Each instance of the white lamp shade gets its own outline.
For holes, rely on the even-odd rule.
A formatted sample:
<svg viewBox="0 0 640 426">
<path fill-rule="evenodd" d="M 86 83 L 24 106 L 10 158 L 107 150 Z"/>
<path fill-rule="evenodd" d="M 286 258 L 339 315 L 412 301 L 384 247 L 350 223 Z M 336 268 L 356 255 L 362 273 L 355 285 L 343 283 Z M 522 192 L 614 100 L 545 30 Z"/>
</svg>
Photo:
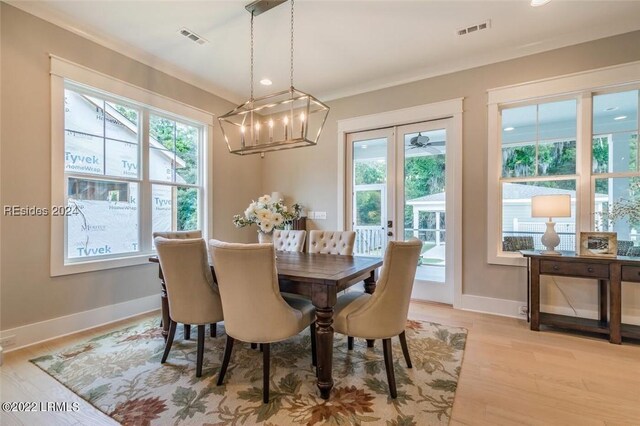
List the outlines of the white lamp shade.
<svg viewBox="0 0 640 426">
<path fill-rule="evenodd" d="M 548 218 L 559 217 L 571 217 L 571 196 L 568 194 L 564 195 L 541 195 L 532 197 L 532 204 L 531 217 L 544 217 Z"/>
<path fill-rule="evenodd" d="M 281 193 L 276 191 L 277 192 L 272 192 L 271 197 L 272 200 L 278 202 L 276 201 L 284 200 L 284 198 Z"/>
</svg>

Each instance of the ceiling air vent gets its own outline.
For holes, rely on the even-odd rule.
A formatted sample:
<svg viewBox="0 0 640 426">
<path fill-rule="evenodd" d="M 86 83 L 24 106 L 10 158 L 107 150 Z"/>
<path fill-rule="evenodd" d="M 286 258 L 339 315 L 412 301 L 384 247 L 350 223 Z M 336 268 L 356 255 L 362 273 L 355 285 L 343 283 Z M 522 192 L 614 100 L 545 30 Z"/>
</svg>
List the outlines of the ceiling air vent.
<svg viewBox="0 0 640 426">
<path fill-rule="evenodd" d="M 192 31 L 188 29 L 183 27 L 179 31 L 180 34 L 186 37 L 192 41 L 197 43 L 198 44 L 202 45 L 208 42 L 207 41 L 207 40 L 198 35 Z"/>
<path fill-rule="evenodd" d="M 457 30 L 456 33 L 458 36 L 462 36 L 473 33 L 478 31 L 487 29 L 491 27 L 491 20 L 488 20 L 481 23 L 468 27 Z"/>
</svg>

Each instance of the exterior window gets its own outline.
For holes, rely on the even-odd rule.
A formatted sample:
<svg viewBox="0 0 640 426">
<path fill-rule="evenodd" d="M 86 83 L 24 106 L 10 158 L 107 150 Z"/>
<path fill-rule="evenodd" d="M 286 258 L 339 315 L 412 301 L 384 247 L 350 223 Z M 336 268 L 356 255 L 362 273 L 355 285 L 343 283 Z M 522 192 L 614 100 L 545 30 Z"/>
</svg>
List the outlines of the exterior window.
<svg viewBox="0 0 640 426">
<path fill-rule="evenodd" d="M 619 255 L 640 256 L 640 152 L 638 144 L 640 88 L 640 62 L 626 64 L 521 84 L 488 90 L 488 171 L 487 262 L 494 264 L 525 266 L 527 261 L 517 252 L 524 249 L 543 249 L 540 239 L 545 229 L 544 219 L 530 218 L 531 196 L 547 194 L 567 194 L 571 196 L 571 218 L 553 218 L 561 240 L 559 250 L 575 251 L 578 232 L 596 231 L 617 232 Z"/>
<path fill-rule="evenodd" d="M 202 229 L 202 146 L 204 126 L 168 115 L 146 106 L 67 82 L 64 89 L 64 163 L 65 203 L 73 214 L 66 218 L 64 235 L 65 243 L 64 264 L 143 254 L 152 250 L 151 232 L 143 234 L 143 230 L 158 231 Z M 143 127 L 149 128 L 147 139 L 143 144 Z M 141 200 L 148 200 L 145 206 L 141 204 Z M 148 178 L 143 172 L 148 168 Z"/>
<path fill-rule="evenodd" d="M 501 132 L 502 170 L 500 182 L 502 207 L 502 252 L 515 252 L 525 249 L 543 249 L 540 239 L 546 229 L 545 218 L 531 218 L 531 197 L 538 195 L 568 194 L 572 198 L 572 217 L 559 219 L 556 223 L 556 229 L 561 239 L 559 250 L 573 250 L 575 247 L 576 175 L 577 101 L 573 99 L 553 102 L 502 109 L 501 114 L 502 128 Z"/>
<path fill-rule="evenodd" d="M 638 117 L 639 89 L 621 92 L 594 95 L 593 102 L 592 163 L 594 193 L 593 206 L 595 230 L 616 232 L 623 254 L 640 255 L 638 232 L 640 228 L 640 178 L 638 142 Z"/>
</svg>

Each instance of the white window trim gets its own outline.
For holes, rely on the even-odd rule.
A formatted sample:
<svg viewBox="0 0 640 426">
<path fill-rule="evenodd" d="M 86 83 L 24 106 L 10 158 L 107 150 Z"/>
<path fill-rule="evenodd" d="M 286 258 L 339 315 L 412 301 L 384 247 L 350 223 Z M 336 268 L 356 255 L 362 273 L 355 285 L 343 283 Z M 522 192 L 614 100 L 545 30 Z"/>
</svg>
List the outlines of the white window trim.
<svg viewBox="0 0 640 426">
<path fill-rule="evenodd" d="M 169 113 L 203 125 L 201 175 L 202 198 L 200 202 L 202 206 L 202 231 L 205 238 L 211 221 L 209 214 L 211 210 L 209 193 L 210 181 L 209 171 L 212 164 L 212 132 L 214 117 L 211 113 L 179 102 L 58 57 L 50 54 L 51 69 L 51 206 L 60 206 L 65 204 L 65 185 L 64 156 L 64 96 L 65 80 L 107 92 L 143 105 Z M 144 264 L 148 264 L 148 257 L 154 253 L 150 248 L 136 254 L 119 256 L 102 259 L 92 259 L 65 264 L 65 218 L 60 216 L 51 216 L 51 239 L 50 276 L 58 276 Z M 142 164 L 148 164 L 148 150 L 144 149 L 147 143 L 145 137 L 149 129 L 143 128 Z M 144 210 L 144 203 L 150 203 L 151 194 L 140 186 L 141 205 Z M 141 217 L 140 227 L 141 237 L 151 232 L 150 225 Z M 144 167 L 144 174 L 140 179 L 148 181 L 148 167 Z"/>
<path fill-rule="evenodd" d="M 449 177 L 454 188 L 459 182 L 462 186 L 462 179 L 463 97 L 449 100 L 391 111 L 345 119 L 338 121 L 338 131 L 337 156 L 338 160 L 337 181 L 337 226 L 339 230 L 347 230 L 347 205 L 345 183 L 349 175 L 347 169 L 347 137 L 349 133 L 361 132 L 378 127 L 391 127 L 426 121 L 448 118 L 452 118 L 451 131 L 448 136 L 447 147 L 448 153 L 453 159 Z M 462 191 L 455 191 L 450 198 L 451 202 L 451 218 L 453 237 L 452 258 L 459 259 L 452 271 L 453 289 L 453 308 L 462 308 Z"/>
<path fill-rule="evenodd" d="M 622 91 L 626 87 L 636 86 L 640 81 L 640 61 L 592 70 L 488 90 L 488 164 L 487 199 L 488 203 L 487 220 L 487 263 L 495 264 L 526 267 L 526 260 L 519 253 L 502 253 L 502 204 L 500 186 L 501 179 L 500 110 L 501 106 L 515 104 L 544 102 L 551 98 L 573 96 L 578 99 L 576 172 L 577 176 L 576 189 L 577 193 L 576 210 L 576 232 L 585 232 L 591 230 L 593 219 L 591 213 L 591 206 L 593 198 L 591 180 L 591 159 L 590 150 L 582 149 L 591 139 L 592 93 L 615 88 Z"/>
</svg>

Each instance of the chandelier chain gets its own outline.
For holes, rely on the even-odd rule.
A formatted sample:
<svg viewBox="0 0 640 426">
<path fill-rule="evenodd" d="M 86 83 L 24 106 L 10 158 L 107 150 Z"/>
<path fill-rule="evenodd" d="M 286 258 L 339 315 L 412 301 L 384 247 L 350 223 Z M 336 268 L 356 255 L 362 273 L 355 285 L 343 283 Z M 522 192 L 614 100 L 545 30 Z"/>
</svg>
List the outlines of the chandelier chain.
<svg viewBox="0 0 640 426">
<path fill-rule="evenodd" d="M 252 10 L 251 14 L 250 37 L 250 95 L 250 99 L 253 103 L 254 97 L 254 13 Z"/>
<path fill-rule="evenodd" d="M 291 14 L 290 49 L 290 85 L 293 89 L 294 61 L 294 0 L 291 0 Z"/>
</svg>

